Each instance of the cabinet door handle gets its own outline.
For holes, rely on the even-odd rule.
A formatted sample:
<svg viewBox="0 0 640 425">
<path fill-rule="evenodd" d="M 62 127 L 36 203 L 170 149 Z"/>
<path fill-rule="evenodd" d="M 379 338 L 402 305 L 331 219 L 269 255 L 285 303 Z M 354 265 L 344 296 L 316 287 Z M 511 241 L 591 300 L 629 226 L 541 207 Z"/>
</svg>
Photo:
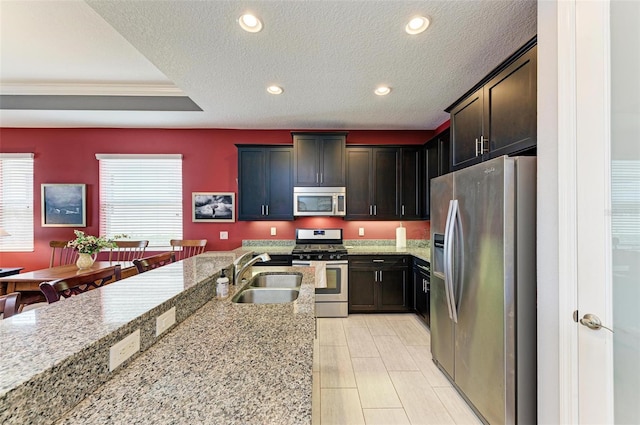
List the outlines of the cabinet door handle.
<svg viewBox="0 0 640 425">
<path fill-rule="evenodd" d="M 377 263 L 383 263 L 384 261 L 384 259 L 375 259 L 373 260 L 372 261 L 372 262 Z"/>
<path fill-rule="evenodd" d="M 319 175 L 320 174 L 316 173 L 316 183 L 319 183 Z"/>
<path fill-rule="evenodd" d="M 373 207 L 374 206 L 370 205 L 369 210 L 369 215 L 373 215 Z"/>
<path fill-rule="evenodd" d="M 383 274 L 381 269 L 379 272 L 379 281 L 382 282 L 383 280 Z"/>
<path fill-rule="evenodd" d="M 374 210 L 374 214 L 372 215 L 376 216 L 377 214 L 377 205 L 374 205 L 373 208 Z"/>
<path fill-rule="evenodd" d="M 405 214 L 405 207 L 403 204 L 401 207 L 401 215 L 404 216 Z"/>
<path fill-rule="evenodd" d="M 484 138 L 482 134 L 480 140 L 480 154 L 488 153 L 489 151 L 489 140 L 488 138 Z M 487 142 L 487 147 L 485 151 L 485 148 L 485 142 Z"/>
<path fill-rule="evenodd" d="M 320 173 L 320 183 L 323 183 L 323 173 Z"/>
<path fill-rule="evenodd" d="M 261 215 L 264 215 L 264 205 L 261 205 Z"/>
<path fill-rule="evenodd" d="M 266 214 L 268 217 L 269 213 L 269 205 L 266 205 L 265 208 L 266 212 L 265 216 Z"/>
<path fill-rule="evenodd" d="M 478 150 L 478 138 L 476 138 L 475 141 L 475 156 L 477 157 L 479 155 Z"/>
<path fill-rule="evenodd" d="M 374 271 L 374 282 L 377 282 L 378 280 L 378 271 Z"/>
</svg>

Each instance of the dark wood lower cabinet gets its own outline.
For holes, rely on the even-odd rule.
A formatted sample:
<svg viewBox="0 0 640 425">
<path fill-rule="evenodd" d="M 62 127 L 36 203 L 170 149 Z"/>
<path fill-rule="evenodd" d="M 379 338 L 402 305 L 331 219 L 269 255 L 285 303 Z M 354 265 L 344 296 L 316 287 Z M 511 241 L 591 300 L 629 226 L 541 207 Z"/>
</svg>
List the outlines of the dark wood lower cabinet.
<svg viewBox="0 0 640 425">
<path fill-rule="evenodd" d="M 429 263 L 419 259 L 415 258 L 413 265 L 413 277 L 414 299 L 414 307 L 417 315 L 429 326 L 430 324 L 430 271 Z"/>
<path fill-rule="evenodd" d="M 349 259 L 349 312 L 405 312 L 413 310 L 413 296 L 411 284 L 409 277 L 409 266 L 410 256 L 356 256 Z"/>
</svg>

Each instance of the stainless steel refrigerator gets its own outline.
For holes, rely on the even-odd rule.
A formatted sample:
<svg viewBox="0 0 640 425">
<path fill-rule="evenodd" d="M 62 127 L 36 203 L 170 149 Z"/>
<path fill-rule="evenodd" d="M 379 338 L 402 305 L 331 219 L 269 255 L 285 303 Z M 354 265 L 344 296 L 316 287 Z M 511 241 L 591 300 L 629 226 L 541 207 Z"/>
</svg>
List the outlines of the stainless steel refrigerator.
<svg viewBox="0 0 640 425">
<path fill-rule="evenodd" d="M 536 424 L 536 229 L 536 157 L 504 157 L 496 158 L 431 180 L 431 300 L 431 349 L 433 359 L 484 422 L 492 424 Z"/>
</svg>

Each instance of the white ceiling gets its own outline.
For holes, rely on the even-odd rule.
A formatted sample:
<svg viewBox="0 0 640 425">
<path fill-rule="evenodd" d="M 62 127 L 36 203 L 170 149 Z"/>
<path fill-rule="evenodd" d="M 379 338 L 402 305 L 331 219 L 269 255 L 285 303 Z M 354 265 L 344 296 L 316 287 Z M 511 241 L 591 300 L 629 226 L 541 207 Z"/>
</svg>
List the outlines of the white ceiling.
<svg viewBox="0 0 640 425">
<path fill-rule="evenodd" d="M 175 128 L 306 129 L 434 129 L 449 117 L 443 110 L 460 97 L 492 69 L 536 34 L 536 1 L 530 0 L 319 1 L 315 0 L 262 1 L 125 0 L 50 1 L 0 0 L 0 95 L 92 95 L 189 96 L 203 111 L 135 111 L 0 109 L 0 127 L 146 127 Z M 238 17 L 249 10 L 263 19 L 264 29 L 255 35 L 242 31 L 236 22 Z M 404 25 L 417 14 L 431 17 L 431 25 L 425 33 L 413 37 L 404 32 Z M 381 98 L 372 92 L 381 83 L 393 87 L 390 95 Z M 279 97 L 266 93 L 267 85 L 280 84 L 285 90 Z M 64 104 L 64 96 L 54 98 Z"/>
</svg>

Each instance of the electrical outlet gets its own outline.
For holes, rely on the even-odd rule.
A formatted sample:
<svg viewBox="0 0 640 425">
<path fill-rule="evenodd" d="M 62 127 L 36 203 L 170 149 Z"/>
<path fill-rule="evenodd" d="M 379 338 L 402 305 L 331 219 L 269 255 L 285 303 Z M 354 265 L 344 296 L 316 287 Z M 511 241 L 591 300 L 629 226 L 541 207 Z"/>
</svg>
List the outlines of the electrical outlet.
<svg viewBox="0 0 640 425">
<path fill-rule="evenodd" d="M 365 232 L 365 229 L 362 227 L 360 227 L 358 231 L 358 235 L 360 236 L 364 236 Z"/>
<path fill-rule="evenodd" d="M 133 355 L 140 350 L 140 330 L 138 329 L 114 345 L 110 347 L 109 364 L 109 371 L 113 371 L 115 369 Z"/>
<path fill-rule="evenodd" d="M 226 231 L 221 231 L 220 234 L 220 238 L 221 240 L 225 240 L 228 239 L 228 232 Z"/>
<path fill-rule="evenodd" d="M 270 235 L 272 236 L 276 236 L 277 232 L 276 227 L 271 227 L 270 230 Z"/>
<path fill-rule="evenodd" d="M 163 333 L 173 325 L 176 321 L 176 310 L 175 306 L 170 309 L 156 318 L 156 338 Z"/>
</svg>

